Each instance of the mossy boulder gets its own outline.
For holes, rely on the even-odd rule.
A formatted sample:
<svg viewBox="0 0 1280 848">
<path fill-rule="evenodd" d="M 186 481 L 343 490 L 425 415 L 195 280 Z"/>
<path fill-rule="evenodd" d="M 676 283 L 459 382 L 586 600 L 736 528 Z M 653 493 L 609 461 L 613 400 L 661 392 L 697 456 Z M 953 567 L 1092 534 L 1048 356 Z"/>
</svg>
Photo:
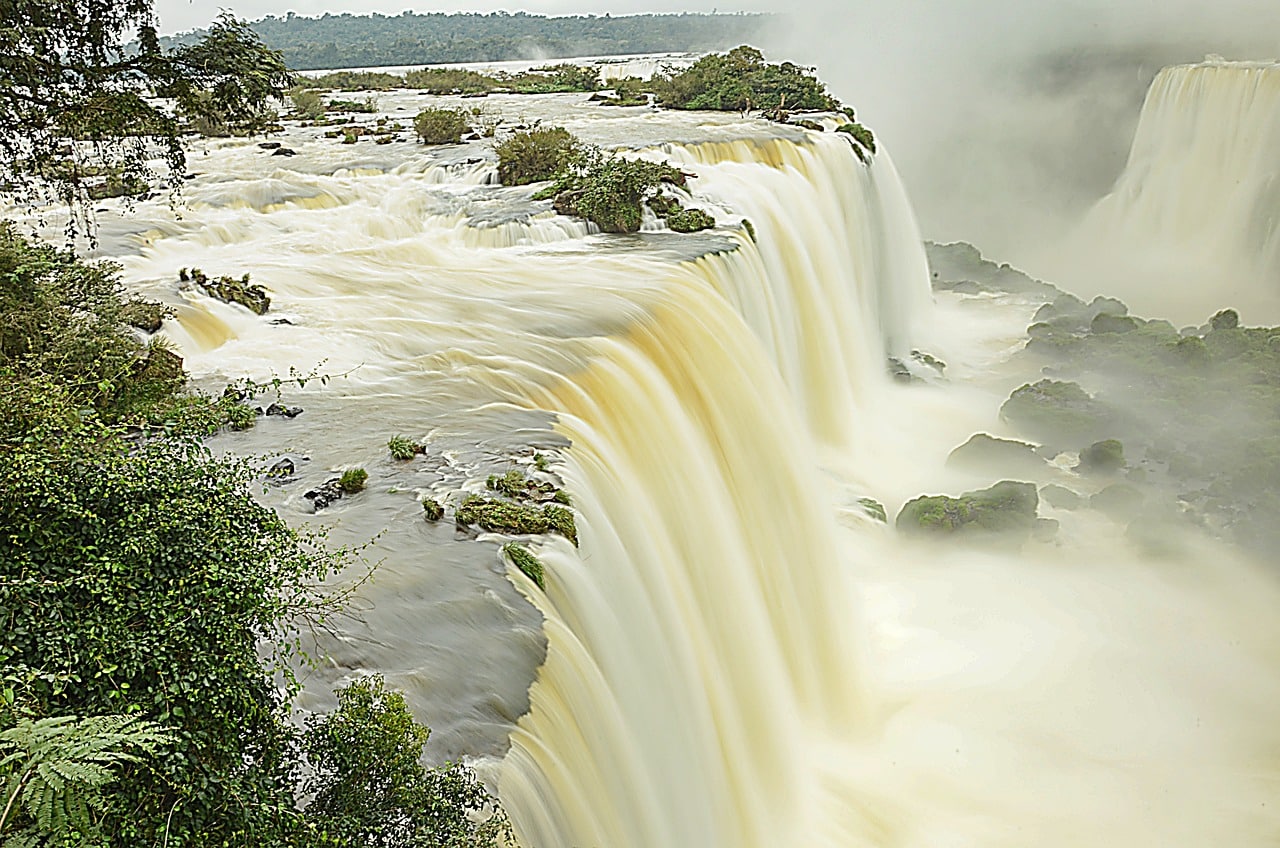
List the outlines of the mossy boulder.
<svg viewBox="0 0 1280 848">
<path fill-rule="evenodd" d="M 520 571 L 526 575 L 541 590 L 545 590 L 545 572 L 541 561 L 524 547 L 516 543 L 509 543 L 503 546 L 502 551 Z"/>
<path fill-rule="evenodd" d="M 882 503 L 873 498 L 867 497 L 862 497 L 857 500 L 859 505 L 865 513 L 874 519 L 882 523 L 887 523 L 887 514 L 885 508 Z"/>
<path fill-rule="evenodd" d="M 444 508 L 437 500 L 428 498 L 422 501 L 424 516 L 427 521 L 435 522 L 441 520 L 444 515 Z"/>
<path fill-rule="evenodd" d="M 1116 483 L 1105 488 L 1090 497 L 1090 507 L 1106 514 L 1119 521 L 1129 521 L 1141 512 L 1146 499 L 1142 491 L 1135 486 L 1125 483 Z"/>
<path fill-rule="evenodd" d="M 209 295 L 224 302 L 237 304 L 246 307 L 256 314 L 263 315 L 270 309 L 270 299 L 263 286 L 250 283 L 250 275 L 246 273 L 239 280 L 226 276 L 210 278 L 199 269 L 193 269 L 189 278 L 184 268 L 180 273 L 180 279 L 193 281 Z"/>
<path fill-rule="evenodd" d="M 1212 316 L 1210 320 L 1210 327 L 1214 330 L 1230 330 L 1239 328 L 1239 314 L 1233 309 L 1224 309 Z"/>
<path fill-rule="evenodd" d="M 942 495 L 921 496 L 906 503 L 896 518 L 895 525 L 901 531 L 915 535 L 938 536 L 963 535 L 980 537 L 1002 535 L 1023 540 L 1036 529 L 1039 498 L 1035 484 L 1005 480 L 987 489 L 967 492 L 957 497 Z"/>
<path fill-rule="evenodd" d="M 1084 502 L 1084 498 L 1076 492 L 1066 487 L 1054 483 L 1041 488 L 1039 492 L 1041 498 L 1044 502 L 1057 509 L 1072 510 L 1080 508 Z"/>
<path fill-rule="evenodd" d="M 1090 323 L 1090 331 L 1094 333 L 1125 333 L 1133 331 L 1139 326 L 1137 320 L 1131 316 L 1125 315 L 1116 315 L 1106 312 L 1100 312 L 1093 317 Z"/>
<path fill-rule="evenodd" d="M 171 310 L 161 303 L 136 299 L 130 299 L 123 304 L 120 315 L 121 320 L 125 323 L 149 333 L 154 333 L 160 330 L 164 319 L 172 314 Z"/>
<path fill-rule="evenodd" d="M 578 542 L 573 514 L 569 509 L 558 505 L 548 505 L 540 507 L 471 495 L 455 510 L 455 521 L 461 527 L 475 525 L 491 532 L 528 535 L 557 533 L 568 539 L 576 546 Z"/>
<path fill-rule="evenodd" d="M 1080 460 L 1075 469 L 1083 473 L 1100 474 L 1109 474 L 1117 472 L 1125 466 L 1125 460 L 1123 446 L 1120 441 L 1113 439 L 1101 440 L 1080 451 Z"/>
<path fill-rule="evenodd" d="M 1101 437 L 1112 418 L 1109 409 L 1074 382 L 1045 379 L 1032 384 L 1027 384 L 1014 391 L 1001 408 L 1001 417 L 1025 433 L 1046 442 L 1077 442 Z"/>
<path fill-rule="evenodd" d="M 948 466 L 978 472 L 992 472 L 1022 475 L 1040 475 L 1046 471 L 1046 463 L 1036 452 L 1034 445 L 1024 442 L 994 437 L 985 433 L 979 433 L 972 436 L 967 442 L 953 450 L 947 460 Z"/>
<path fill-rule="evenodd" d="M 686 234 L 714 228 L 716 220 L 709 214 L 702 210 L 682 208 L 678 211 L 667 215 L 665 219 L 668 226 L 672 231 Z"/>
</svg>

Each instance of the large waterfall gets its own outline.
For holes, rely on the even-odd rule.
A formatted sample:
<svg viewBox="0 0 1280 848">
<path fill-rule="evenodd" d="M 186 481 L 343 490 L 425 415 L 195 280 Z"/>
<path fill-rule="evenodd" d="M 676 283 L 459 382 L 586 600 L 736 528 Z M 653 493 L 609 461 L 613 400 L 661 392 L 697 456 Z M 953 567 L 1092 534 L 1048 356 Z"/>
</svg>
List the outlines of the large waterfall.
<svg viewBox="0 0 1280 848">
<path fill-rule="evenodd" d="M 1067 279 L 1091 295 L 1104 291 L 1131 300 L 1136 310 L 1182 321 L 1196 321 L 1225 306 L 1239 307 L 1247 318 L 1258 322 L 1280 320 L 1280 65 L 1209 60 L 1201 64 L 1166 68 L 1155 78 L 1145 101 L 1127 165 L 1110 194 L 1100 201 L 1057 260 Z"/>
<path fill-rule="evenodd" d="M 197 158 L 182 218 L 158 200 L 141 205 L 128 228 L 104 229 L 135 290 L 171 301 L 178 317 L 166 325 L 196 376 L 209 381 L 317 368 L 339 378 L 292 392 L 307 414 L 224 439 L 236 451 L 296 455 L 300 483 L 271 486 L 263 497 L 302 521 L 304 487 L 349 464 L 369 468 L 370 489 L 320 514 L 338 542 L 380 537 L 362 619 L 325 647 L 333 658 L 320 683 L 381 669 L 433 728 L 431 756 L 479 753 L 526 848 L 867 848 L 1273 845 L 1280 830 L 1280 730 L 1271 717 L 1280 698 L 1280 599 L 1272 583 L 1222 550 L 1194 551 L 1175 563 L 1140 558 L 1117 529 L 1100 521 L 1063 542 L 1016 554 L 926 546 L 901 539 L 858 506 L 859 495 L 876 495 L 890 510 L 942 479 L 947 452 L 993 420 L 999 399 L 1026 377 L 1001 371 L 1030 318 L 1026 303 L 932 298 L 919 232 L 887 152 L 863 165 L 845 138 L 721 116 L 611 111 L 556 97 L 508 101 L 519 120 L 555 120 L 585 138 L 671 159 L 693 175 L 689 202 L 715 213 L 718 229 L 680 237 L 650 221 L 638 236 L 603 237 L 491 182 L 492 166 L 463 148 L 424 154 L 418 145 L 336 145 L 313 133 L 286 138 L 298 156 L 279 161 L 243 141 L 214 142 Z M 417 499 L 483 491 L 485 474 L 531 460 L 531 445 L 553 451 L 578 515 L 580 548 L 552 536 L 532 546 L 547 568 L 545 593 L 500 559 L 495 546 L 423 521 Z M 178 268 L 196 265 L 213 274 L 251 272 L 272 291 L 274 311 L 263 319 L 175 284 Z M 900 387 L 886 377 L 886 356 L 909 357 L 914 347 L 944 355 L 952 382 Z M 395 465 L 384 446 L 394 432 L 425 440 L 428 457 Z M 388 111 L 421 102 L 407 93 L 386 98 Z"/>
</svg>

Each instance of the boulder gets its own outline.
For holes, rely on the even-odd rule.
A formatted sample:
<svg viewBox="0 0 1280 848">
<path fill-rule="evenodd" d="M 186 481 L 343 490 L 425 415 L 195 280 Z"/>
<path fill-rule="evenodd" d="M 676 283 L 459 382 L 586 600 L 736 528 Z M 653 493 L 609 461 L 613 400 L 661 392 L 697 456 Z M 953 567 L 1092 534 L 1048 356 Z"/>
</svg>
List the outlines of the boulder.
<svg viewBox="0 0 1280 848">
<path fill-rule="evenodd" d="M 1080 460 L 1076 468 L 1077 472 L 1095 474 L 1112 474 L 1123 468 L 1125 464 L 1123 445 L 1119 440 L 1109 439 L 1094 443 L 1080 452 Z"/>
<path fill-rule="evenodd" d="M 968 492 L 956 497 L 943 495 L 921 496 L 906 503 L 896 518 L 895 525 L 901 531 L 915 535 L 942 536 L 959 535 L 985 537 L 1001 535 L 1022 541 L 1036 529 L 1039 498 L 1035 484 L 1005 480 L 987 489 Z"/>
<path fill-rule="evenodd" d="M 285 147 L 279 147 L 274 149 L 271 155 L 274 156 L 280 156 L 291 157 L 297 155 L 293 149 Z"/>
<path fill-rule="evenodd" d="M 1044 473 L 1047 468 L 1045 461 L 1036 454 L 1035 445 L 1024 442 L 993 437 L 983 432 L 972 436 L 967 442 L 953 450 L 947 460 L 948 466 L 978 472 L 992 472 L 1036 476 Z"/>
<path fill-rule="evenodd" d="M 344 491 L 340 484 L 340 478 L 335 477 L 328 480 L 317 488 L 304 493 L 304 497 L 311 501 L 315 512 L 317 512 L 343 497 Z"/>
<path fill-rule="evenodd" d="M 1029 435 L 1042 441 L 1076 443 L 1105 436 L 1113 415 L 1107 407 L 1096 400 L 1076 383 L 1045 379 L 1032 384 L 1027 384 L 1014 391 L 1001 408 L 1001 417 Z"/>
</svg>

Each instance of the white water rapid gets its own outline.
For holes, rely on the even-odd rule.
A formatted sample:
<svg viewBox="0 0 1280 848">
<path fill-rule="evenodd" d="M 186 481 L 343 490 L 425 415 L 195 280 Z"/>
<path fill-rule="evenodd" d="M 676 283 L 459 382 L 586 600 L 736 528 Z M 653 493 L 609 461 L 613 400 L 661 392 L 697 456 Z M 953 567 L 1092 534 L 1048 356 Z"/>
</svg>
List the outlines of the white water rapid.
<svg viewBox="0 0 1280 848">
<path fill-rule="evenodd" d="M 1082 294 L 1110 293 L 1128 301 L 1137 313 L 1198 324 L 1218 309 L 1235 306 L 1252 324 L 1280 322 L 1280 64 L 1209 60 L 1201 64 L 1171 67 L 1160 72 L 1148 92 L 1127 165 L 1110 194 L 1101 200 L 1050 266 Z"/>
<path fill-rule="evenodd" d="M 690 202 L 715 213 L 718 229 L 686 237 L 666 232 L 651 218 L 637 236 L 599 236 L 529 200 L 531 190 L 496 187 L 487 143 L 432 149 L 409 143 L 340 145 L 315 128 L 291 127 L 283 140 L 298 155 L 278 158 L 243 140 L 212 142 L 194 157 L 182 215 L 154 200 L 125 217 L 103 213 L 103 250 L 123 261 L 131 289 L 173 303 L 178 317 L 165 325 L 193 373 L 211 386 L 246 373 L 260 380 L 296 368 L 346 376 L 288 392 L 307 412 L 216 439 L 222 449 L 297 457 L 299 480 L 272 486 L 264 497 L 293 520 L 323 522 L 340 543 L 380 536 L 370 555 L 384 562 L 363 592 L 362 617 L 325 647 L 333 661 L 312 680 L 308 705 L 324 704 L 328 685 L 351 673 L 382 670 L 434 730 L 428 753 L 437 759 L 468 753 L 494 782 L 524 848 L 1070 848 L 1082 846 L 1274 846 L 1280 835 L 1280 671 L 1280 591 L 1253 563 L 1201 539 L 1176 560 L 1147 558 L 1105 519 L 1060 511 L 1060 542 L 995 553 L 906 541 L 856 505 L 873 494 L 890 512 L 921 491 L 958 491 L 992 482 L 942 467 L 949 451 L 979 429 L 999 433 L 998 401 L 1029 377 L 1008 362 L 1036 305 L 1013 298 L 941 296 L 934 304 L 919 233 L 887 153 L 862 166 L 844 138 L 726 116 L 595 107 L 574 96 L 492 96 L 484 106 L 516 120 L 563 124 L 585 138 L 671 159 L 693 175 Z M 533 471 L 532 448 L 546 451 L 575 501 L 580 548 L 554 536 L 530 541 L 547 568 L 545 594 L 501 559 L 493 539 L 422 521 L 423 494 L 453 503 L 508 467 Z M 261 318 L 176 283 L 178 268 L 195 266 L 215 275 L 250 272 L 272 292 L 273 311 Z M 309 518 L 301 491 L 351 464 L 369 469 L 370 489 Z M 888 380 L 884 361 L 916 347 L 945 358 L 949 380 L 904 387 Z M 384 445 L 397 432 L 425 441 L 427 457 L 394 464 Z M 471 104 L 398 92 L 381 100 L 391 121 L 423 103 Z"/>
</svg>

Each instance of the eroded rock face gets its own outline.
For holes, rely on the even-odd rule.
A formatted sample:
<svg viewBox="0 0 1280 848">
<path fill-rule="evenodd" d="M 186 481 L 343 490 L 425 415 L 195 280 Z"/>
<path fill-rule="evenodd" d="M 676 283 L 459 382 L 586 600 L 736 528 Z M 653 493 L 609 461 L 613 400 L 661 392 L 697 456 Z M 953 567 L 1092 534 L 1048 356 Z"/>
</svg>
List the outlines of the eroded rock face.
<svg viewBox="0 0 1280 848">
<path fill-rule="evenodd" d="M 939 536 L 960 535 L 979 537 L 1005 536 L 1013 540 L 1024 540 L 1037 529 L 1037 511 L 1039 499 L 1035 484 L 1005 480 L 985 489 L 968 492 L 956 497 L 942 495 L 922 496 L 906 503 L 896 518 L 895 526 L 904 533 Z"/>
</svg>

